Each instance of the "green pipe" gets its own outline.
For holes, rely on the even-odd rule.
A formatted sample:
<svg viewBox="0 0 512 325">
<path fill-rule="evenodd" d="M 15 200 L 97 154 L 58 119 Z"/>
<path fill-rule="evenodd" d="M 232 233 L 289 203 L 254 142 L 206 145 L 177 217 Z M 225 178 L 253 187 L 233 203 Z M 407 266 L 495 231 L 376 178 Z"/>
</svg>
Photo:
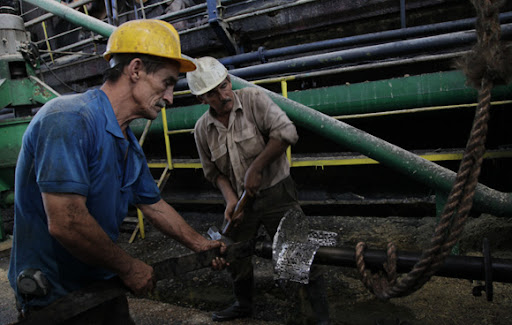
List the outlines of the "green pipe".
<svg viewBox="0 0 512 325">
<path fill-rule="evenodd" d="M 383 112 L 404 109 L 435 106 L 473 103 L 477 97 L 477 91 L 472 88 L 465 86 L 465 76 L 459 71 L 451 71 L 426 74 L 416 76 L 383 80 L 347 85 L 313 89 L 288 93 L 288 98 L 313 109 L 331 116 Z M 168 130 L 192 129 L 196 121 L 208 108 L 204 105 L 194 105 L 174 108 L 167 110 Z M 495 87 L 492 92 L 493 100 L 501 100 L 512 99 L 512 83 L 511 85 Z M 130 125 L 136 134 L 140 135 L 145 125 L 144 121 L 134 122 Z M 161 132 L 162 128 L 161 116 L 153 124 L 149 132 Z"/>
<path fill-rule="evenodd" d="M 449 170 L 378 138 L 308 107 L 260 87 L 235 76 L 231 76 L 234 88 L 257 87 L 266 92 L 288 115 L 295 123 L 307 128 L 378 161 L 387 166 L 411 177 L 441 192 L 448 193 L 453 185 L 455 178 L 455 173 Z M 96 19 L 85 15 L 51 0 L 25 0 L 31 3 L 66 19 L 104 36 L 109 36 L 115 28 Z M 478 183 L 474 199 L 475 207 L 482 211 L 487 211 L 495 215 L 512 216 L 512 196 L 489 188 Z"/>
<path fill-rule="evenodd" d="M 391 168 L 443 193 L 448 193 L 451 189 L 455 180 L 456 173 L 420 157 L 392 144 L 317 111 L 253 84 L 235 76 L 231 76 L 233 87 L 237 89 L 248 87 L 258 87 L 267 93 L 276 104 L 280 106 L 295 123 L 360 153 L 378 161 L 384 165 Z M 494 190 L 478 183 L 474 198 L 474 205 L 478 210 L 487 212 L 499 216 L 512 216 L 512 195 Z"/>
<path fill-rule="evenodd" d="M 103 36 L 109 37 L 111 33 L 115 30 L 116 26 L 113 26 L 106 23 L 93 17 L 84 14 L 76 10 L 61 4 L 54 0 L 23 0 L 26 2 L 30 3 L 66 20 Z"/>
<path fill-rule="evenodd" d="M 313 89 L 288 93 L 288 98 L 299 103 L 331 116 L 342 115 L 374 113 L 395 110 L 425 107 L 473 103 L 477 97 L 477 91 L 472 88 L 465 86 L 466 79 L 461 71 L 450 71 L 400 78 L 358 83 L 349 85 Z M 492 94 L 493 100 L 503 100 L 512 98 L 512 84 L 505 86 L 494 87 Z"/>
<path fill-rule="evenodd" d="M 12 206 L 14 203 L 14 198 L 15 196 L 14 191 L 10 190 L 3 193 L 2 192 L 2 197 L 0 202 L 0 206 Z"/>
</svg>

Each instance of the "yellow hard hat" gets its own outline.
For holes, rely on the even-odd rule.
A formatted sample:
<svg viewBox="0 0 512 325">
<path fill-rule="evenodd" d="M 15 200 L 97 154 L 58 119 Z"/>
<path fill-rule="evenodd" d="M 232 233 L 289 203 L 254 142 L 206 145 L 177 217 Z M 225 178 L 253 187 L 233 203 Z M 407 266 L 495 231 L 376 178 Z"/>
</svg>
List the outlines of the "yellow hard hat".
<svg viewBox="0 0 512 325">
<path fill-rule="evenodd" d="M 112 55 L 118 53 L 137 53 L 151 55 L 171 59 L 177 61 L 180 65 L 180 72 L 187 72 L 195 70 L 196 66 L 193 62 L 182 57 L 179 35 L 175 29 L 171 24 L 161 20 L 151 19 L 142 19 L 140 20 L 132 20 L 124 23 L 115 29 L 108 40 L 106 51 L 103 55 L 106 60 L 110 61 Z"/>
<path fill-rule="evenodd" d="M 187 73 L 186 77 L 190 90 L 193 95 L 203 95 L 216 87 L 225 80 L 228 74 L 228 71 L 223 64 L 213 57 L 205 56 L 195 60 L 195 62 L 197 69 Z"/>
</svg>

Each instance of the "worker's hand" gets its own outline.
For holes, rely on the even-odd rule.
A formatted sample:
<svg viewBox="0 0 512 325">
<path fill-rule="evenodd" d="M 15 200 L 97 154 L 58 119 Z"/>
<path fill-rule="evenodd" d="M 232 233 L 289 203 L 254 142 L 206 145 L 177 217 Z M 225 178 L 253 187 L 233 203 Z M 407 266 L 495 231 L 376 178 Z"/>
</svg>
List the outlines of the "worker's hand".
<svg viewBox="0 0 512 325">
<path fill-rule="evenodd" d="M 226 251 L 227 247 L 225 243 L 221 241 L 210 241 L 208 240 L 201 250 L 208 250 L 220 247 L 220 254 L 223 255 Z M 224 258 L 223 258 L 219 256 L 212 260 L 212 268 L 215 270 L 221 270 L 230 265 L 229 264 Z"/>
<path fill-rule="evenodd" d="M 155 284 L 155 280 L 153 274 L 153 268 L 140 260 L 136 259 L 132 259 L 130 266 L 127 272 L 119 275 L 124 284 L 136 295 L 145 295 L 153 291 Z"/>
<path fill-rule="evenodd" d="M 231 221 L 232 217 L 233 217 L 233 213 L 237 203 L 237 201 L 232 201 L 234 202 L 227 202 L 226 204 L 226 208 L 224 213 L 224 217 L 227 221 Z"/>
<path fill-rule="evenodd" d="M 247 170 L 245 175 L 244 182 L 244 186 L 247 193 L 250 197 L 255 196 L 259 189 L 260 189 L 262 180 L 262 172 L 256 168 L 255 168 L 251 165 Z"/>
</svg>

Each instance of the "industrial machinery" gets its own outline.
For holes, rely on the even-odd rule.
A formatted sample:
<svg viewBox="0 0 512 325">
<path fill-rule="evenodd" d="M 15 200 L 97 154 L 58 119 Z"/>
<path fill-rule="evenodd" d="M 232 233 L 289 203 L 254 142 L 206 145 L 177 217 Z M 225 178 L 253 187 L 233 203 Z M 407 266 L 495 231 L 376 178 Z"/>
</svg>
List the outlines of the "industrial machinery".
<svg viewBox="0 0 512 325">
<path fill-rule="evenodd" d="M 117 1 L 107 1 L 100 11 L 96 1 L 85 0 L 72 2 L 64 10 L 50 1 L 22 1 L 21 14 L 44 63 L 37 71 L 50 87 L 60 92 L 81 91 L 100 85 L 105 62 L 101 57 L 108 36 L 116 23 L 145 17 L 163 19 L 176 25 L 180 34 L 183 53 L 195 57 L 208 54 L 217 57 L 228 67 L 231 74 L 243 78 L 403 149 L 449 170 L 456 170 L 466 143 L 477 99 L 477 91 L 466 84 L 465 77 L 460 70 L 454 70 L 454 62 L 470 49 L 476 41 L 474 10 L 466 1 L 413 1 L 406 4 L 392 1 L 371 1 L 340 4 L 336 1 L 198 1 L 191 7 L 183 6 L 176 11 L 165 1 L 149 0 L 131 7 L 117 5 Z M 320 127 L 321 120 L 313 119 L 307 112 L 293 117 L 299 129 L 300 139 L 290 152 L 293 175 L 299 185 L 299 197 L 307 212 L 326 213 L 342 208 L 345 214 L 422 215 L 435 213 L 438 193 L 448 193 L 450 180 L 432 178 L 430 167 L 421 163 L 408 172 L 403 166 L 404 156 L 372 157 L 372 151 L 381 145 L 372 139 L 361 147 L 354 146 L 357 133 L 340 140 L 340 132 L 328 132 Z M 209 209 L 222 206 L 221 195 L 204 180 L 190 130 L 199 116 L 207 109 L 188 93 L 185 80 L 179 81 L 173 109 L 165 112 L 151 125 L 143 147 L 157 179 L 163 174 L 172 174 L 172 180 L 163 189 L 164 198 L 185 210 L 189 207 Z M 511 85 L 497 85 L 493 90 L 493 107 L 480 182 L 506 196 L 510 189 L 511 135 L 505 122 L 510 114 Z M 506 3 L 500 16 L 503 40 L 511 39 L 511 3 Z M 478 192 L 475 212 L 489 210 L 478 202 L 494 206 L 492 213 L 503 214 L 503 205 L 479 198 Z M 141 135 L 146 125 L 141 119 L 130 125 L 136 134 Z M 63 19 L 71 28 L 59 34 Z M 28 71 L 26 80 L 36 80 Z"/>
<path fill-rule="evenodd" d="M 36 70 L 39 69 L 38 51 L 30 39 L 30 35 L 26 32 L 23 19 L 19 15 L 19 6 L 16 2 L 2 1 L 0 8 L 0 36 L 1 40 L 0 49 L 0 121 L 2 157 L 0 161 L 0 205 L 11 205 L 13 200 L 12 190 L 14 185 L 14 169 L 21 144 L 21 139 L 33 113 L 33 109 L 40 106 L 59 94 L 39 79 L 36 75 Z M 6 238 L 0 213 L 0 241 Z"/>
<path fill-rule="evenodd" d="M 307 215 L 341 213 L 345 215 L 404 216 L 441 215 L 465 151 L 479 98 L 479 90 L 471 87 L 459 64 L 477 42 L 475 11 L 467 0 L 393 1 L 389 0 L 349 1 L 321 0 L 243 0 L 171 1 L 148 0 L 144 1 L 108 1 L 81 0 L 63 4 L 50 0 L 24 0 L 18 12 L 1 13 L 0 23 L 2 35 L 1 69 L 0 100 L 5 111 L 0 117 L 3 143 L 0 161 L 0 189 L 5 205 L 12 201 L 13 169 L 22 134 L 35 108 L 59 93 L 81 92 L 100 85 L 106 64 L 102 57 L 108 37 L 117 25 L 127 20 L 145 18 L 162 19 L 175 25 L 180 35 L 183 53 L 191 57 L 215 56 L 228 68 L 234 88 L 262 87 L 297 125 L 300 139 L 288 154 L 302 207 Z M 163 198 L 180 210 L 223 211 L 222 196 L 204 179 L 191 132 L 196 121 L 207 109 L 190 94 L 182 77 L 178 83 L 172 110 L 166 110 L 149 126 L 145 120 L 135 121 L 130 126 L 141 139 L 150 167 L 162 188 Z M 512 84 L 501 83 L 492 88 L 490 118 L 480 174 L 475 188 L 471 215 L 486 213 L 508 218 L 512 212 L 511 178 L 512 138 L 508 121 L 512 118 Z M 455 277 L 485 279 L 488 299 L 493 296 L 489 269 L 496 268 L 501 281 L 508 282 L 509 261 L 493 263 L 488 248 L 484 247 L 484 259 L 456 258 L 441 270 Z M 315 260 L 324 264 L 353 266 L 351 249 L 316 247 L 308 249 L 304 270 Z M 512 40 L 512 5 L 510 1 L 505 3 L 499 16 L 501 40 Z M 295 256 L 294 251 L 281 249 L 282 242 L 266 248 L 282 259 L 274 262 L 285 276 L 288 272 L 287 254 Z M 415 253 L 398 256 L 399 268 L 410 270 L 423 257 Z M 386 259 L 383 252 L 367 251 L 366 262 L 372 267 Z M 311 243 L 297 242 L 298 252 Z"/>
</svg>

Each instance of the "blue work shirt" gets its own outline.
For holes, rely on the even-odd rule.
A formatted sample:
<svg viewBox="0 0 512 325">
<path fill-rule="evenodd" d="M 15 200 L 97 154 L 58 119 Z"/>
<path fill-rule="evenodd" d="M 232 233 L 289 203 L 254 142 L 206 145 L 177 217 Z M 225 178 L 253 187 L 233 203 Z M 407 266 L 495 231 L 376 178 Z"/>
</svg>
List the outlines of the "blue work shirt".
<svg viewBox="0 0 512 325">
<path fill-rule="evenodd" d="M 35 116 L 25 132 L 15 174 L 15 218 L 13 241 L 8 278 L 20 302 L 33 306 L 43 306 L 68 293 L 95 281 L 112 277 L 113 273 L 105 269 L 85 264 L 74 257 L 57 241 L 49 233 L 41 193 L 73 193 L 87 197 L 86 205 L 90 213 L 113 241 L 117 241 L 120 226 L 127 213 L 130 204 L 152 204 L 160 201 L 160 192 L 150 172 L 143 152 L 131 130 L 126 131 L 128 141 L 124 137 L 108 98 L 103 91 L 97 89 L 81 94 L 59 97 L 45 104 Z M 29 268 L 40 269 L 49 281 L 51 288 L 48 295 L 27 301 L 17 292 L 16 279 L 20 272 Z"/>
</svg>

